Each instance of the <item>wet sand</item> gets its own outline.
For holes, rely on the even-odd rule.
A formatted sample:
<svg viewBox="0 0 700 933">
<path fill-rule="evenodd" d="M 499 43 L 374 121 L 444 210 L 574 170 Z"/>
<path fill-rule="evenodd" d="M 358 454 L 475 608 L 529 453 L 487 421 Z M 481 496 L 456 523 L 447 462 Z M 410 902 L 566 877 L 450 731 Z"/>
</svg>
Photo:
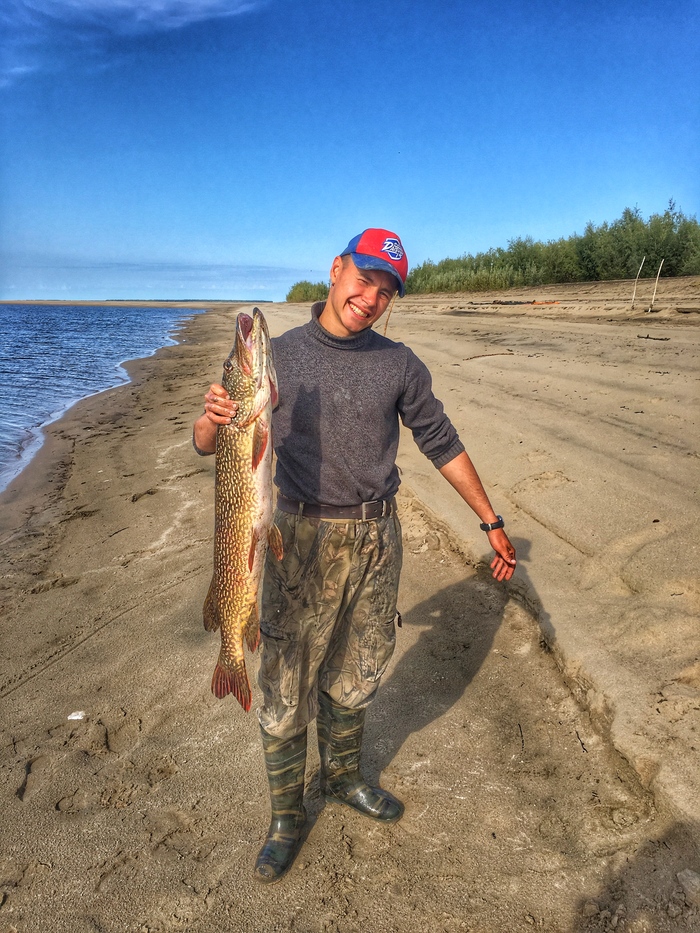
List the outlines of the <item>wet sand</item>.
<svg viewBox="0 0 700 933">
<path fill-rule="evenodd" d="M 435 385 L 519 547 L 520 567 L 511 588 L 499 587 L 478 564 L 484 542 L 473 517 L 407 438 L 401 452 L 406 563 L 401 598 L 404 624 L 389 674 L 368 721 L 367 770 L 406 800 L 406 818 L 389 830 L 320 801 L 313 752 L 306 777 L 312 824 L 300 858 L 286 881 L 270 890 L 254 885 L 249 873 L 269 818 L 256 719 L 208 691 L 219 640 L 201 628 L 201 607 L 212 569 L 213 461 L 193 454 L 190 426 L 229 349 L 237 306 L 218 305 L 182 328 L 182 343 L 127 366 L 133 382 L 83 401 L 47 430 L 47 442 L 32 463 L 1 497 L 2 585 L 2 851 L 0 855 L 0 931 L 61 930 L 390 930 L 429 929 L 488 931 L 542 928 L 564 932 L 615 929 L 692 930 L 699 910 L 686 900 L 675 875 L 686 867 L 699 872 L 697 747 L 700 673 L 697 615 L 697 426 L 700 278 L 660 282 L 654 314 L 645 314 L 641 283 L 635 311 L 630 312 L 631 282 L 414 299 L 397 303 L 387 333 L 411 345 L 432 369 Z M 309 306 L 265 305 L 273 334 L 307 320 Z M 558 305 L 492 304 L 497 301 L 559 301 Z"/>
</svg>

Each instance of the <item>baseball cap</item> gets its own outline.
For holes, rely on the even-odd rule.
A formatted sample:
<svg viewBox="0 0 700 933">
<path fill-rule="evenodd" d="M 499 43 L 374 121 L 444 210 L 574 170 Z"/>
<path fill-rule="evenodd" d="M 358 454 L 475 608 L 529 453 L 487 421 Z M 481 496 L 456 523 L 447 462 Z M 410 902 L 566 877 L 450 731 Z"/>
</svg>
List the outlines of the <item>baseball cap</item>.
<svg viewBox="0 0 700 933">
<path fill-rule="evenodd" d="M 340 256 L 350 255 L 358 269 L 370 269 L 390 272 L 398 280 L 398 290 L 400 297 L 404 297 L 405 291 L 405 282 L 408 271 L 408 260 L 404 249 L 399 237 L 394 233 L 385 229 L 377 228 L 369 228 L 352 239 Z"/>
</svg>

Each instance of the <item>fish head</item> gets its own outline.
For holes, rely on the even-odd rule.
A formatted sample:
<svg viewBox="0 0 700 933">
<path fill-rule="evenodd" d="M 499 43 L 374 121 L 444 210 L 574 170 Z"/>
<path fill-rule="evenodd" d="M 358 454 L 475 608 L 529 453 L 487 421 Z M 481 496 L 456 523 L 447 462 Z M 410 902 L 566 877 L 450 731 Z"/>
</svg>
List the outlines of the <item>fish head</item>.
<svg viewBox="0 0 700 933">
<path fill-rule="evenodd" d="M 254 308 L 252 317 L 243 311 L 239 313 L 236 320 L 236 330 L 233 348 L 224 363 L 222 382 L 230 397 L 234 399 L 244 408 L 269 387 L 273 405 L 276 404 L 277 381 L 272 358 L 272 352 L 269 334 L 265 318 L 258 308 Z"/>
</svg>

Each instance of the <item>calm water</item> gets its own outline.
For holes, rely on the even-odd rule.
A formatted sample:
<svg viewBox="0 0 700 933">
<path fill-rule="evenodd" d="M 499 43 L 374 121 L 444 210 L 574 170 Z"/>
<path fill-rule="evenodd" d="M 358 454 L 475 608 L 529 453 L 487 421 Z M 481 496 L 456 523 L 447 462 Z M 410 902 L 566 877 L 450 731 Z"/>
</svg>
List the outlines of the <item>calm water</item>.
<svg viewBox="0 0 700 933">
<path fill-rule="evenodd" d="M 129 381 L 121 362 L 152 355 L 158 348 L 176 343 L 171 337 L 180 322 L 200 311 L 188 308 L 154 308 L 59 305 L 0 305 L 0 490 L 4 489 L 38 450 L 42 442 L 41 427 L 55 420 L 79 399 Z"/>
</svg>

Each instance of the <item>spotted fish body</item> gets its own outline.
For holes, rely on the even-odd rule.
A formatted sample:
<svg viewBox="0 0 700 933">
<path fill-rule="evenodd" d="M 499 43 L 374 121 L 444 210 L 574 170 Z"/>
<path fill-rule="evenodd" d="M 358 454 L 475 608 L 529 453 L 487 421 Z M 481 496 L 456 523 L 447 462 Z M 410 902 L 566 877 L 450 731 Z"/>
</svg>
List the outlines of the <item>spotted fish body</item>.
<svg viewBox="0 0 700 933">
<path fill-rule="evenodd" d="M 251 707 L 251 690 L 245 664 L 243 641 L 254 651 L 259 643 L 259 593 L 268 542 L 281 559 L 282 546 L 279 531 L 273 524 L 271 413 L 277 398 L 277 383 L 267 325 L 261 312 L 255 307 L 252 318 L 244 313 L 238 314 L 234 346 L 224 365 L 222 383 L 231 398 L 238 403 L 238 410 L 231 424 L 218 426 L 216 457 L 214 573 L 203 610 L 205 628 L 210 631 L 221 629 L 221 649 L 212 680 L 212 691 L 220 699 L 232 693 L 247 712 Z"/>
</svg>

